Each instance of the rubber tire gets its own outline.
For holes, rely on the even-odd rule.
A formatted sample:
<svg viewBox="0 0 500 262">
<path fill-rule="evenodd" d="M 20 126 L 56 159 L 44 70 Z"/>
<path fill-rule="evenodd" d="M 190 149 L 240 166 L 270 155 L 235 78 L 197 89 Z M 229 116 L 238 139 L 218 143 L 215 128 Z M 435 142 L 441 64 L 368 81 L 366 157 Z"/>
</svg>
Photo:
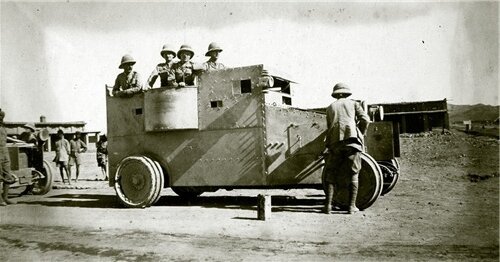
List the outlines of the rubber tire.
<svg viewBox="0 0 500 262">
<path fill-rule="evenodd" d="M 160 197 L 164 182 L 163 172 L 160 166 L 156 161 L 144 156 L 131 156 L 123 159 L 120 163 L 116 172 L 114 185 L 115 191 L 122 204 L 127 207 L 136 208 L 144 208 L 150 206 L 156 202 Z"/>
</svg>

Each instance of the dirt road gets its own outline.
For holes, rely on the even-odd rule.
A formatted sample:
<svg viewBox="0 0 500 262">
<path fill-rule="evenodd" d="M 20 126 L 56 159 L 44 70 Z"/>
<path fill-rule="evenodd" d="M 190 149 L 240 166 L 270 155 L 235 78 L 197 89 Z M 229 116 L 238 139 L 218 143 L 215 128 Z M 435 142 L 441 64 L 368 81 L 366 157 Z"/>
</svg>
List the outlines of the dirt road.
<svg viewBox="0 0 500 262">
<path fill-rule="evenodd" d="M 324 193 L 318 190 L 273 190 L 264 192 L 272 195 L 272 219 L 265 221 L 256 220 L 256 195 L 265 191 L 249 190 L 220 191 L 205 194 L 193 201 L 182 200 L 169 190 L 165 190 L 158 204 L 148 209 L 126 209 L 121 207 L 112 190 L 102 181 L 89 181 L 95 177 L 90 162 L 83 181 L 79 183 L 82 189 L 55 189 L 45 196 L 25 196 L 18 198 L 19 204 L 0 208 L 0 261 L 246 261 L 394 261 L 409 260 L 498 261 L 499 213 L 498 139 L 471 136 L 457 132 L 446 135 L 433 133 L 401 138 L 402 155 L 401 159 L 402 177 L 392 192 L 382 197 L 369 209 L 354 215 L 347 215 L 340 212 L 330 215 L 320 214 Z"/>
</svg>

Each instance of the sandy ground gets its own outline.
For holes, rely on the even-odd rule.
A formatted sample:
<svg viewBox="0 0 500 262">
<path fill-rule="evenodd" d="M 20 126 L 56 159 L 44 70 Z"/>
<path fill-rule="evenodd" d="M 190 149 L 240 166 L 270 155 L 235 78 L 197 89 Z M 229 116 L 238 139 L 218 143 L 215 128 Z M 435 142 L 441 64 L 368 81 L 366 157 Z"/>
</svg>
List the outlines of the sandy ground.
<svg viewBox="0 0 500 262">
<path fill-rule="evenodd" d="M 206 193 L 196 200 L 189 201 L 180 199 L 169 189 L 164 190 L 161 199 L 155 206 L 145 209 L 123 209 L 105 181 L 94 181 L 97 175 L 102 178 L 92 153 L 86 154 L 80 182 L 70 188 L 56 181 L 55 188 L 45 196 L 24 196 L 16 198 L 20 204 L 0 208 L 0 261 L 279 261 L 451 261 L 499 261 L 499 180 L 498 176 L 499 146 L 496 138 L 469 135 L 454 131 L 448 134 L 431 133 L 401 137 L 401 155 L 402 176 L 393 191 L 382 197 L 369 209 L 354 215 L 347 215 L 341 212 L 329 215 L 320 214 L 324 193 L 318 190 L 240 190 Z M 272 217 L 265 221 L 257 220 L 256 197 L 260 193 L 272 194 Z M 61 180 L 56 172 L 55 180 Z"/>
</svg>

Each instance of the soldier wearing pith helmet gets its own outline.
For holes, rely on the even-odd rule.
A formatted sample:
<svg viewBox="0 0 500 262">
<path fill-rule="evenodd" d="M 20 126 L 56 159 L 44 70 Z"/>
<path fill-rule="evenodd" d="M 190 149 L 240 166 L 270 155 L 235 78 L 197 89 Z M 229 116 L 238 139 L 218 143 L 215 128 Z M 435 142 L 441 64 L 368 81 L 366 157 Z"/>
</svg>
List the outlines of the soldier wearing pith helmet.
<svg viewBox="0 0 500 262">
<path fill-rule="evenodd" d="M 206 56 L 210 57 L 209 60 L 202 64 L 202 67 L 204 71 L 211 71 L 225 69 L 225 67 L 223 63 L 217 62 L 219 55 L 223 50 L 219 44 L 215 42 L 209 43 L 208 50 L 205 55 Z"/>
<path fill-rule="evenodd" d="M 120 69 L 123 69 L 123 72 L 118 75 L 115 81 L 115 84 L 112 92 L 114 96 L 123 97 L 129 97 L 137 93 L 139 93 L 143 90 L 141 81 L 139 75 L 136 71 L 133 71 L 133 67 L 136 62 L 134 58 L 131 55 L 127 54 L 122 57 L 121 62 L 119 66 Z"/>
<path fill-rule="evenodd" d="M 162 87 L 169 86 L 177 86 L 175 79 L 175 74 L 172 67 L 174 63 L 174 58 L 176 57 L 176 53 L 174 50 L 173 46 L 169 45 L 170 44 L 165 44 L 160 52 L 161 56 L 165 59 L 165 62 L 158 64 L 153 71 L 149 77 L 147 83 L 151 89 L 159 75 Z"/>
<path fill-rule="evenodd" d="M 173 67 L 177 84 L 181 87 L 194 85 L 195 76 L 193 70 L 194 70 L 193 65 L 195 64 L 190 60 L 194 57 L 194 52 L 190 45 L 186 44 L 182 44 L 176 56 L 181 60 L 174 64 Z"/>
<path fill-rule="evenodd" d="M 349 199 L 350 203 L 348 213 L 354 213 L 359 211 L 356 205 L 357 194 L 359 185 L 358 178 L 361 167 L 361 153 L 363 150 L 363 137 L 370 121 L 367 114 L 358 102 L 347 98 L 353 94 L 350 89 L 345 83 L 338 83 L 333 87 L 332 97 L 337 99 L 326 108 L 327 131 L 325 145 L 328 151 L 325 166 L 326 198 L 323 211 L 328 214 L 331 212 L 332 202 L 335 190 L 339 190 L 340 181 L 349 181 L 348 185 Z"/>
</svg>

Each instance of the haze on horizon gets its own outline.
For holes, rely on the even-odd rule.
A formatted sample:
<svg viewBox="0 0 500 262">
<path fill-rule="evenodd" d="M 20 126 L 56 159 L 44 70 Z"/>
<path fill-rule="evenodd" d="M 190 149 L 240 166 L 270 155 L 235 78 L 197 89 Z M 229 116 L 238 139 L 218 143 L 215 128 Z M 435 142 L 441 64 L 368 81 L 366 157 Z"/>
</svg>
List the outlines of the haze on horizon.
<svg viewBox="0 0 500 262">
<path fill-rule="evenodd" d="M 50 2 L 1 2 L 1 65 L 0 107 L 7 112 L 6 121 L 38 121 L 39 115 L 45 115 L 48 121 L 86 121 L 88 130 L 106 130 L 104 84 L 112 85 L 117 74 L 121 72 L 118 67 L 122 54 L 131 53 L 137 61 L 135 69 L 145 81 L 157 63 L 163 62 L 159 54 L 163 44 L 170 43 L 177 47 L 184 43 L 190 44 L 195 51 L 194 62 L 203 62 L 209 42 L 216 41 L 224 47 L 220 61 L 230 67 L 263 64 L 284 72 L 299 84 L 295 89 L 296 106 L 307 108 L 327 106 L 332 100 L 330 94 L 334 83 L 345 82 L 351 86 L 354 93 L 353 98 L 366 100 L 370 103 L 419 101 L 448 99 L 450 104 L 499 104 L 498 95 L 498 2 L 478 2 L 394 3 L 361 2 L 351 3 L 329 2 L 316 3 L 300 2 L 269 3 L 265 2 L 241 3 L 190 2 L 184 3 Z"/>
</svg>

